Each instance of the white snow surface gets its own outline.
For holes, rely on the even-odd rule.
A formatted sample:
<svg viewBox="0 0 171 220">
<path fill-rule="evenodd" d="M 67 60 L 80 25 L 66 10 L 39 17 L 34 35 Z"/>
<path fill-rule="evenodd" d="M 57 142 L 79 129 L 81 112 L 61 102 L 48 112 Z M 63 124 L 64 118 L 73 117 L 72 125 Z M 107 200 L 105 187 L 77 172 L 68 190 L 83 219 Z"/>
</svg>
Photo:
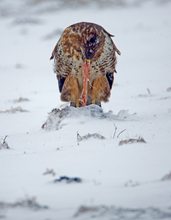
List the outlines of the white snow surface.
<svg viewBox="0 0 171 220">
<path fill-rule="evenodd" d="M 91 219 L 116 220 L 123 219 L 127 220 L 138 219 L 143 220 L 162 219 L 171 220 L 171 60 L 171 21 L 170 17 L 171 5 L 169 1 L 147 1 L 143 4 L 121 7 L 101 8 L 94 5 L 83 8 L 67 9 L 42 11 L 30 4 L 28 8 L 22 3 L 27 1 L 11 1 L 0 1 L 1 16 L 0 23 L 1 30 L 0 43 L 0 219 L 15 220 L 50 220 Z M 70 114 L 61 118 L 52 113 L 52 109 L 67 109 L 67 104 L 61 102 L 56 77 L 53 71 L 53 63 L 49 59 L 53 48 L 59 38 L 61 31 L 66 27 L 79 21 L 88 21 L 100 24 L 108 31 L 115 35 L 114 40 L 122 55 L 118 57 L 117 72 L 109 103 L 102 103 L 102 110 L 95 106 L 77 109 L 69 108 Z M 68 183 L 64 181 L 53 182 L 63 176 L 81 178 L 81 183 L 75 182 Z M 139 138 L 143 138 L 146 143 L 131 143 L 119 145 L 120 141 Z M 48 123 L 47 129 L 42 129 L 43 123 Z M 98 114 L 92 115 L 92 109 Z M 48 4 L 54 1 L 43 1 Z"/>
</svg>

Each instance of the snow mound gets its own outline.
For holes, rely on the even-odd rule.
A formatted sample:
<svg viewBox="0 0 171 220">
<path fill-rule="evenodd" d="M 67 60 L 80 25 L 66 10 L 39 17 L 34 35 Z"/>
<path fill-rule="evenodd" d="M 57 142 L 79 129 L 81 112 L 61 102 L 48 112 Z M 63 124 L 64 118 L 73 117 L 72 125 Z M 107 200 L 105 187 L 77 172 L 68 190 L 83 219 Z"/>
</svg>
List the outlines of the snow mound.
<svg viewBox="0 0 171 220">
<path fill-rule="evenodd" d="M 15 202 L 6 202 L 0 201 L 0 210 L 14 208 L 22 208 L 27 209 L 25 208 L 37 211 L 40 210 L 46 209 L 50 208 L 46 205 L 42 205 L 38 203 L 36 197 L 29 197 L 31 198 L 26 198 L 19 200 Z"/>
<path fill-rule="evenodd" d="M 76 219 L 82 219 L 80 220 L 87 219 L 95 218 L 98 219 L 113 219 L 117 220 L 122 219 L 130 220 L 137 219 L 141 220 L 148 219 L 160 219 L 158 220 L 165 219 L 170 219 L 171 217 L 171 213 L 169 208 L 166 210 L 162 210 L 158 208 L 153 207 L 145 208 L 147 209 L 141 208 L 133 208 L 135 209 L 130 208 L 126 208 L 111 206 L 81 206 L 75 214 L 74 217 L 76 217 Z"/>
<path fill-rule="evenodd" d="M 85 120 L 87 117 L 91 119 L 92 118 L 98 119 L 113 120 L 113 121 L 117 120 L 121 121 L 126 120 L 133 120 L 136 118 L 136 114 L 130 114 L 128 110 L 120 110 L 117 114 L 113 114 L 113 112 L 112 111 L 104 112 L 102 108 L 96 105 L 92 105 L 94 104 L 85 107 L 77 108 L 71 106 L 67 106 L 53 109 L 49 114 L 47 119 L 43 125 L 42 124 L 42 129 L 49 130 L 57 130 L 61 128 L 61 126 L 60 126 L 62 121 L 67 118 L 76 118 L 85 117 Z"/>
</svg>

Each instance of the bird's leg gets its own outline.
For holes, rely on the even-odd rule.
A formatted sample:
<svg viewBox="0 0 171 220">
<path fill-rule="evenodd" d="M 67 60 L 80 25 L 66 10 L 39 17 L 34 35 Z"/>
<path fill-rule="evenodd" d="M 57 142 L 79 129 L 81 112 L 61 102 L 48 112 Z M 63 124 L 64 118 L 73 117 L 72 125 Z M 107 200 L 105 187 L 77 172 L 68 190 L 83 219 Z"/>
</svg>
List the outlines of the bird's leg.
<svg viewBox="0 0 171 220">
<path fill-rule="evenodd" d="M 87 99 L 88 92 L 87 90 L 88 90 L 89 75 L 90 73 L 90 60 L 85 60 L 85 61 L 82 66 L 82 71 L 83 83 L 83 87 L 80 99 L 80 101 L 82 105 L 82 106 L 86 106 L 87 102 L 88 97 Z"/>
<path fill-rule="evenodd" d="M 70 102 L 72 106 L 79 107 L 79 100 L 80 94 L 78 85 L 78 81 L 77 81 L 76 77 L 71 74 L 65 79 L 65 80 L 61 93 L 61 100 L 64 101 L 68 101 Z"/>
<path fill-rule="evenodd" d="M 93 81 L 92 90 L 92 104 L 96 104 L 100 106 L 101 105 L 101 101 L 107 102 L 110 95 L 110 87 L 107 79 L 106 76 L 102 75 L 98 77 Z"/>
</svg>

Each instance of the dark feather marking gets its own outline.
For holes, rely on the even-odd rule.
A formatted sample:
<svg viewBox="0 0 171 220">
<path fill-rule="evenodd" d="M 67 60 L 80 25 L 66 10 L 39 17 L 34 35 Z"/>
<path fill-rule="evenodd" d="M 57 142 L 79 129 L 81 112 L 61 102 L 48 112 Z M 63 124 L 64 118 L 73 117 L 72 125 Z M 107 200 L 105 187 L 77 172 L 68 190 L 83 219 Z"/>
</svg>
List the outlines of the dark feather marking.
<svg viewBox="0 0 171 220">
<path fill-rule="evenodd" d="M 110 89 L 111 89 L 113 84 L 114 78 L 113 73 L 109 73 L 109 71 L 106 75 L 107 79 L 109 83 Z"/>
<path fill-rule="evenodd" d="M 54 57 L 53 53 L 50 58 L 51 61 Z"/>
<path fill-rule="evenodd" d="M 57 77 L 58 81 L 59 91 L 61 92 L 66 78 L 59 76 Z"/>
</svg>

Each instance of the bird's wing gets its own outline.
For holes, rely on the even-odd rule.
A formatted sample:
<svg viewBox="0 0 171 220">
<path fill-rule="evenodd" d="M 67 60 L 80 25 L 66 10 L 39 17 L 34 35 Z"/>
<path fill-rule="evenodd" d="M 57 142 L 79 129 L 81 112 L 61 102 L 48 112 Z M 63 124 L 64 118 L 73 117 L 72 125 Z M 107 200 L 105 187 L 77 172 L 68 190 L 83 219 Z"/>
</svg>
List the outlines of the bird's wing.
<svg viewBox="0 0 171 220">
<path fill-rule="evenodd" d="M 60 39 L 57 44 L 55 46 L 52 52 L 52 54 L 50 58 L 51 59 L 49 60 L 54 59 L 54 71 L 56 74 L 58 82 L 59 90 L 61 92 L 66 78 L 68 74 L 68 72 L 71 70 L 68 70 L 68 66 L 67 59 L 65 59 L 65 53 L 64 55 L 62 48 L 61 49 Z"/>
<path fill-rule="evenodd" d="M 106 75 L 106 77 L 108 81 L 110 89 L 111 89 L 113 84 L 114 78 L 114 74 L 110 72 L 107 72 Z"/>
</svg>

